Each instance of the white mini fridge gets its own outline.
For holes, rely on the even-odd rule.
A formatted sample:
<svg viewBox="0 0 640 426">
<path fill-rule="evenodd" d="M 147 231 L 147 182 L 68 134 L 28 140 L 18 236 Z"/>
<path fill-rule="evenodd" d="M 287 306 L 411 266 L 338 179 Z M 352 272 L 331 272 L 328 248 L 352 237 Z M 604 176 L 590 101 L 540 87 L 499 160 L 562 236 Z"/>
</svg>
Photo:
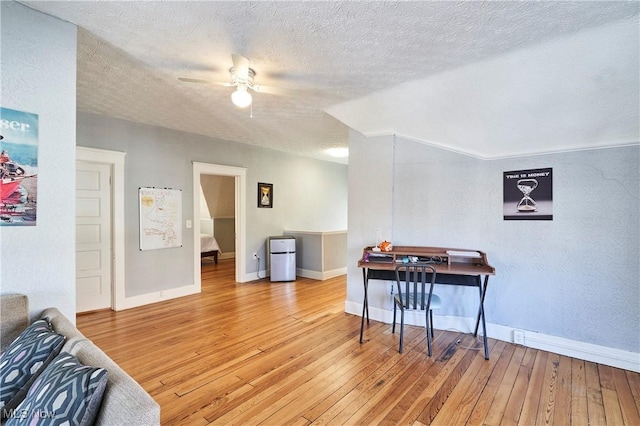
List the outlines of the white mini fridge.
<svg viewBox="0 0 640 426">
<path fill-rule="evenodd" d="M 294 237 L 286 236 L 274 236 L 268 238 L 268 246 L 270 270 L 270 279 L 272 282 L 281 281 L 294 281 L 296 278 L 296 241 Z"/>
</svg>

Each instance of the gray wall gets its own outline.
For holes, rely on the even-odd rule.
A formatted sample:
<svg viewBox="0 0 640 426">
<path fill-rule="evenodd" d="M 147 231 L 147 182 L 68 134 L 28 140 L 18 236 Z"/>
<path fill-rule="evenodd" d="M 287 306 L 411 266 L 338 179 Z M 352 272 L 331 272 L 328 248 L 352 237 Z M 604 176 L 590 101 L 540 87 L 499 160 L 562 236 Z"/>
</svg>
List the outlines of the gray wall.
<svg viewBox="0 0 640 426">
<path fill-rule="evenodd" d="M 364 245 L 374 243 L 373 228 L 391 223 L 390 231 L 385 236 L 398 245 L 426 245 L 476 249 L 486 252 L 498 275 L 491 278 L 486 303 L 487 320 L 492 323 L 634 352 L 640 352 L 639 236 L 640 146 L 572 152 L 489 161 L 476 159 L 395 137 L 368 139 L 353 132 L 350 137 L 348 300 L 362 303 L 362 275 L 354 266 Z M 553 167 L 553 221 L 504 221 L 502 217 L 502 171 Z M 473 318 L 477 311 L 477 293 L 443 286 L 437 290 L 445 302 L 441 314 Z M 388 286 L 373 286 L 370 297 L 372 306 L 387 307 Z M 393 177 L 388 184 L 379 186 L 380 192 L 371 191 L 373 169 Z"/>
<path fill-rule="evenodd" d="M 77 113 L 77 145 L 126 152 L 125 164 L 126 292 L 127 297 L 193 284 L 193 229 L 183 229 L 183 248 L 139 252 L 138 247 L 138 222 L 137 191 L 140 186 L 166 187 L 183 190 L 183 219 L 197 219 L 193 212 L 192 161 L 247 168 L 247 216 L 246 273 L 256 272 L 257 266 L 251 257 L 255 251 L 265 260 L 266 240 L 269 235 L 281 235 L 285 228 L 319 229 L 345 229 L 347 219 L 347 166 L 291 155 L 276 151 L 202 136 L 85 113 Z M 257 208 L 257 182 L 273 183 L 274 187 L 274 205 L 272 209 Z"/>
<path fill-rule="evenodd" d="M 31 316 L 37 315 L 46 307 L 57 306 L 71 321 L 75 321 L 75 171 L 76 57 L 76 27 L 13 2 L 2 1 L 0 5 L 1 35 L 0 55 L 2 107 L 38 114 L 39 118 L 37 225 L 27 227 L 0 227 L 1 252 L 0 257 L 0 292 L 5 293 L 23 293 L 29 295 Z"/>
<path fill-rule="evenodd" d="M 346 245 L 347 233 L 337 233 L 325 235 L 324 264 L 324 270 L 330 271 L 346 267 Z"/>
<path fill-rule="evenodd" d="M 235 253 L 235 218 L 218 218 L 214 219 L 214 236 L 220 247 L 223 254 L 230 254 Z"/>
<path fill-rule="evenodd" d="M 323 272 L 322 261 L 322 235 L 318 234 L 300 233 L 293 233 L 289 231 L 285 231 L 285 234 L 292 236 L 296 239 L 296 267 L 300 269 Z"/>
<path fill-rule="evenodd" d="M 317 231 L 285 230 L 284 235 L 295 237 L 296 243 L 296 266 L 304 276 L 316 279 L 324 279 L 329 276 L 336 276 L 336 270 L 344 269 L 346 266 L 346 249 L 347 231 Z M 317 275 L 311 273 L 317 272 Z"/>
</svg>

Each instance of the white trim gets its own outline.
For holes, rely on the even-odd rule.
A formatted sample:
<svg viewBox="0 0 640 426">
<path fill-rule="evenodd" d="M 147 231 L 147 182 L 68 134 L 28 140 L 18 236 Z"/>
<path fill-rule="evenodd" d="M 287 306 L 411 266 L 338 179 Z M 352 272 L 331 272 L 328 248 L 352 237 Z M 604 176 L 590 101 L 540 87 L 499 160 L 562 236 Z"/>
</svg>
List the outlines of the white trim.
<svg viewBox="0 0 640 426">
<path fill-rule="evenodd" d="M 336 277 L 341 275 L 345 275 L 347 273 L 347 269 L 345 266 L 344 268 L 340 268 L 328 271 L 316 271 L 298 268 L 297 267 L 296 272 L 297 276 L 319 280 L 324 280 Z"/>
<path fill-rule="evenodd" d="M 589 343 L 526 330 L 518 330 L 524 333 L 524 346 L 575 358 L 636 372 L 640 372 L 640 353 L 632 352 Z M 434 312 L 434 328 L 442 330 L 458 330 L 465 333 L 473 333 L 475 326 L 475 318 L 448 316 L 439 316 Z M 491 338 L 508 342 L 513 342 L 513 336 L 514 328 L 502 325 L 487 323 L 487 335 Z M 393 311 L 369 306 L 369 319 L 391 324 L 393 316 Z M 416 325 L 424 325 L 424 315 L 419 313 L 407 312 L 405 319 L 405 324 Z M 359 316 L 362 314 L 362 304 L 349 301 L 345 301 L 345 312 Z"/>
<path fill-rule="evenodd" d="M 432 141 L 389 131 L 390 132 L 381 132 L 363 133 L 363 135 L 369 138 L 378 137 L 388 137 L 401 138 L 432 147 L 482 160 L 498 160 L 528 157 L 543 155 L 566 153 L 584 151 L 635 146 L 640 145 L 640 143 L 636 140 L 620 141 L 615 143 L 603 143 L 597 144 L 587 147 L 560 147 L 556 149 L 552 149 L 538 152 L 523 152 L 508 154 L 490 156 L 482 155 L 478 152 L 465 149 L 455 148 L 440 142 Z"/>
<path fill-rule="evenodd" d="M 268 280 L 270 279 L 270 270 L 268 269 L 262 269 L 252 273 L 251 275 L 255 275 L 255 278 L 251 278 L 249 279 L 253 281 Z"/>
<path fill-rule="evenodd" d="M 78 146 L 76 148 L 76 160 L 107 164 L 111 164 L 112 184 L 112 263 L 112 309 L 117 310 L 122 309 L 127 304 L 125 286 L 125 247 L 124 204 L 124 166 L 126 153 Z"/>
<path fill-rule="evenodd" d="M 235 280 L 240 283 L 249 281 L 251 280 L 246 272 L 246 172 L 246 168 L 205 163 L 193 162 L 193 186 L 194 190 L 193 203 L 194 201 L 193 212 L 200 212 L 200 199 L 199 195 L 200 177 L 202 174 L 209 175 L 218 175 L 231 176 L 235 177 L 235 206 L 236 248 L 235 252 L 236 256 L 236 263 Z M 200 240 L 194 237 L 194 282 L 198 293 L 201 289 Z M 199 221 L 194 221 L 194 235 L 199 235 L 200 231 L 200 226 Z"/>
<path fill-rule="evenodd" d="M 193 285 L 187 285 L 181 287 L 173 288 L 161 291 L 157 291 L 140 295 L 125 298 L 120 304 L 118 310 L 123 310 L 168 300 L 177 298 L 193 294 L 199 293 L 200 289 Z"/>
<path fill-rule="evenodd" d="M 341 234 L 345 234 L 349 231 L 345 230 L 325 231 L 315 231 L 295 230 L 286 230 L 282 233 L 286 234 L 287 233 L 298 233 L 302 234 L 319 235 L 330 235 Z"/>
</svg>

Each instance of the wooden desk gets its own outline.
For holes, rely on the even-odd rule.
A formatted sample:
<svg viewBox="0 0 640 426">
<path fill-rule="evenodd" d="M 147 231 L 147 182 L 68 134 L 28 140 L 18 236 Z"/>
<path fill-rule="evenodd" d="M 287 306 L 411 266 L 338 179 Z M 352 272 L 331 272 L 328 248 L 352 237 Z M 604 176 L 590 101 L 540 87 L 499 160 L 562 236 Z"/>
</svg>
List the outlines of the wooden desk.
<svg viewBox="0 0 640 426">
<path fill-rule="evenodd" d="M 473 250 L 435 247 L 395 246 L 391 252 L 382 252 L 374 251 L 372 247 L 364 247 L 362 258 L 358 261 L 358 265 L 363 271 L 364 295 L 363 309 L 360 334 L 360 343 L 363 343 L 364 320 L 366 315 L 367 325 L 369 321 L 368 300 L 368 280 L 381 280 L 396 281 L 395 270 L 397 265 L 417 259 L 419 262 L 431 262 L 436 270 L 436 284 L 454 285 L 476 287 L 479 291 L 479 306 L 474 334 L 477 336 L 479 326 L 482 321 L 485 359 L 489 359 L 489 353 L 484 310 L 484 303 L 490 274 L 495 276 L 495 269 L 488 263 L 485 252 Z"/>
</svg>

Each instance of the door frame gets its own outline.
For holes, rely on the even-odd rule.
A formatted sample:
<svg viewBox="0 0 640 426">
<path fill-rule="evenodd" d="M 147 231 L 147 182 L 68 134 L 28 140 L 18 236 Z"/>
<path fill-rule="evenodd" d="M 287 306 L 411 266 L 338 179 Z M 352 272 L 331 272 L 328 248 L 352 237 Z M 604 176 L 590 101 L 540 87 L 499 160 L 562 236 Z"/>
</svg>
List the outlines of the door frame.
<svg viewBox="0 0 640 426">
<path fill-rule="evenodd" d="M 235 240 L 236 246 L 235 269 L 235 280 L 240 283 L 249 281 L 246 271 L 246 177 L 247 168 L 198 162 L 193 162 L 193 205 L 194 219 L 193 223 L 194 237 L 194 282 L 198 290 L 201 291 L 201 270 L 200 247 L 200 222 L 199 218 L 200 206 L 200 179 L 201 175 L 214 175 L 231 176 L 235 178 Z"/>
<path fill-rule="evenodd" d="M 88 162 L 107 164 L 111 167 L 111 261 L 111 309 L 116 310 L 124 309 L 125 303 L 125 253 L 124 210 L 124 165 L 126 153 L 86 147 L 76 146 L 76 160 Z"/>
</svg>

